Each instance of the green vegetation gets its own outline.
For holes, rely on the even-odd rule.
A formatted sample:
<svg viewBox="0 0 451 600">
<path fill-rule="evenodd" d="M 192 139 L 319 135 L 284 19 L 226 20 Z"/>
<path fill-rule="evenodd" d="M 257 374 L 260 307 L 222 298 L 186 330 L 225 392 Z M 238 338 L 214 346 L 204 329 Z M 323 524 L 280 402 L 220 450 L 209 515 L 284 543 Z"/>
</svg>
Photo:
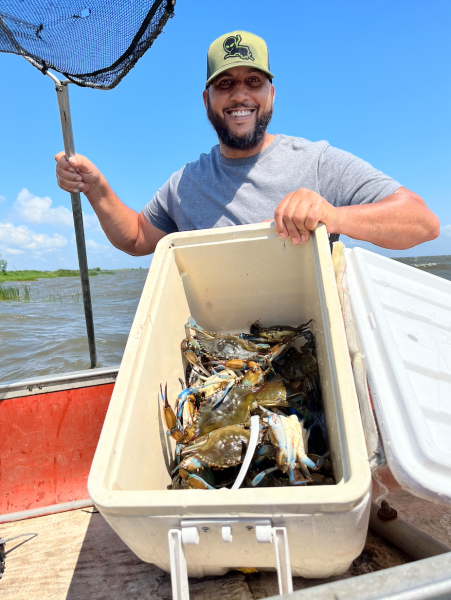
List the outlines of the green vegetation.
<svg viewBox="0 0 451 600">
<path fill-rule="evenodd" d="M 18 281 L 35 281 L 42 278 L 73 277 L 79 277 L 80 275 L 79 271 L 77 270 L 60 269 L 55 271 L 20 270 L 10 271 L 6 271 L 6 266 L 3 272 L 1 268 L 1 257 L 0 260 L 0 283 Z M 95 276 L 101 274 L 106 274 L 111 275 L 115 274 L 115 271 L 105 270 L 100 269 L 99 267 L 88 270 L 89 276 Z"/>
<path fill-rule="evenodd" d="M 19 288 L 19 286 L 11 285 L 4 286 L 0 284 L 0 301 L 13 301 L 30 302 L 30 290 L 28 286 L 23 286 L 23 288 Z"/>
<path fill-rule="evenodd" d="M 81 295 L 78 291 L 66 294 L 62 294 L 59 292 L 49 292 L 46 297 L 36 293 L 31 293 L 30 287 L 25 285 L 20 287 L 9 282 L 35 281 L 44 278 L 73 277 L 79 277 L 80 274 L 78 270 L 61 269 L 54 271 L 20 270 L 10 271 L 6 271 L 7 261 L 2 259 L 0 253 L 0 301 L 37 302 L 65 302 L 76 303 L 80 302 Z M 96 276 L 100 274 L 114 275 L 116 271 L 103 270 L 99 267 L 88 270 L 89 276 Z"/>
<path fill-rule="evenodd" d="M 73 292 L 65 294 L 61 294 L 60 292 L 49 292 L 47 296 L 42 296 L 36 293 L 32 293 L 29 286 L 25 285 L 20 287 L 17 285 L 0 285 L 0 301 L 34 302 L 44 302 L 79 303 L 81 295 L 80 292 Z"/>
</svg>

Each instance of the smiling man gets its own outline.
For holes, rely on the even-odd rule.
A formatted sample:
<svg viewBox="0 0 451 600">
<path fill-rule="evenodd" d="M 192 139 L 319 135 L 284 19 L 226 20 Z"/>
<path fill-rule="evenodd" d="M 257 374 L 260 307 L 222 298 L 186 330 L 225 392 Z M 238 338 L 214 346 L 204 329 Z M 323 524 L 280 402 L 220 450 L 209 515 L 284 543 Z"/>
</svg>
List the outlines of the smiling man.
<svg viewBox="0 0 451 600">
<path fill-rule="evenodd" d="M 219 145 L 173 174 L 139 214 L 129 208 L 117 197 L 100 171 L 86 158 L 79 155 L 67 161 L 62 152 L 56 155 L 58 184 L 64 191 L 83 191 L 93 207 L 108 238 L 114 246 L 132 255 L 145 255 L 153 252 L 158 241 L 167 234 L 173 232 L 260 222 L 274 218 L 278 235 L 296 244 L 306 242 L 318 223 L 323 221 L 329 233 L 342 234 L 389 249 L 405 249 L 435 238 L 439 235 L 439 221 L 419 196 L 362 160 L 323 141 L 311 142 L 303 138 L 268 134 L 267 129 L 272 116 L 275 93 L 266 44 L 259 36 L 243 31 L 236 31 L 222 36 L 212 43 L 207 53 L 207 79 L 203 97 L 208 119 L 217 133 Z"/>
</svg>

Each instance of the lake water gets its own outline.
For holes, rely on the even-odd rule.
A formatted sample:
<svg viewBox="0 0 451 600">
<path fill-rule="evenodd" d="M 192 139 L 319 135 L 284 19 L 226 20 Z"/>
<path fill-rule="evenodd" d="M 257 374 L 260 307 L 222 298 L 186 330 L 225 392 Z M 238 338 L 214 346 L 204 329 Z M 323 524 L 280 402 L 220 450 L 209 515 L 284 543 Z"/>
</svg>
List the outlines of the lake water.
<svg viewBox="0 0 451 600">
<path fill-rule="evenodd" d="M 21 287 L 26 284 L 30 289 L 31 302 L 0 302 L 0 382 L 10 382 L 53 373 L 61 373 L 89 368 L 89 356 L 80 284 L 78 278 L 56 278 L 16 284 Z M 98 361 L 98 366 L 114 366 L 120 364 L 128 335 L 148 271 L 144 270 L 118 271 L 113 275 L 99 275 L 90 279 L 93 304 Z M 451 256 L 410 257 L 399 261 L 451 281 Z"/>
<path fill-rule="evenodd" d="M 90 367 L 81 288 L 78 277 L 42 279 L 32 282 L 17 283 L 18 287 L 26 286 L 30 288 L 30 302 L 0 301 L 0 382 L 8 382 L 55 373 L 86 369 Z M 147 275 L 148 269 L 118 271 L 113 275 L 100 275 L 90 278 L 98 362 L 98 366 L 114 366 L 120 364 L 130 329 Z"/>
<path fill-rule="evenodd" d="M 413 257 L 399 259 L 395 259 L 405 264 L 416 267 L 421 270 L 443 278 L 451 281 L 451 255 L 443 255 L 441 256 Z"/>
</svg>

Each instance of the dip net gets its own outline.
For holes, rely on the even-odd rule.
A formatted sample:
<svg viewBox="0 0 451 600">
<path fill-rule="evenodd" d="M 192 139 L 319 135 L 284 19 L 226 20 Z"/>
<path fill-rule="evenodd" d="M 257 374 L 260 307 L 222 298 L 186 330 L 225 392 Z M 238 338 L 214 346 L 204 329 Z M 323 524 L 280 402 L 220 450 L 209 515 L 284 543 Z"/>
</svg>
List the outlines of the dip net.
<svg viewBox="0 0 451 600">
<path fill-rule="evenodd" d="M 161 32 L 168 19 L 173 16 L 175 0 L 26 0 L 2 0 L 0 4 L 0 51 L 22 55 L 45 74 L 49 68 L 55 70 L 77 85 L 101 89 L 113 89 L 149 48 Z"/>
</svg>

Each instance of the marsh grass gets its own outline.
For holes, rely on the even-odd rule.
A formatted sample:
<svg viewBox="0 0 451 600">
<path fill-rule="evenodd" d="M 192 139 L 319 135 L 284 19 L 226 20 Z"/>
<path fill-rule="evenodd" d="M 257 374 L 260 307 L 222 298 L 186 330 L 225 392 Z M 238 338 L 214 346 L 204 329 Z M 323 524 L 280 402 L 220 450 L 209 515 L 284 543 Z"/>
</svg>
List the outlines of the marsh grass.
<svg viewBox="0 0 451 600">
<path fill-rule="evenodd" d="M 47 296 L 43 296 L 36 293 L 32 293 L 29 286 L 7 285 L 0 285 L 0 301 L 33 302 L 38 302 L 80 303 L 80 292 L 72 292 L 67 294 L 55 293 L 49 292 Z"/>
<path fill-rule="evenodd" d="M 78 270 L 60 269 L 56 271 L 40 271 L 34 270 L 12 271 L 8 271 L 4 274 L 0 272 L 0 284 L 2 283 L 18 281 L 35 281 L 42 278 L 75 277 L 81 276 Z M 88 272 L 90 277 L 99 275 L 101 274 L 114 275 L 116 271 L 104 270 L 98 268 L 88 270 Z"/>
<path fill-rule="evenodd" d="M 16 285 L 0 285 L 0 301 L 11 301 L 30 302 L 30 290 L 28 286 L 24 286 L 21 288 Z"/>
</svg>

